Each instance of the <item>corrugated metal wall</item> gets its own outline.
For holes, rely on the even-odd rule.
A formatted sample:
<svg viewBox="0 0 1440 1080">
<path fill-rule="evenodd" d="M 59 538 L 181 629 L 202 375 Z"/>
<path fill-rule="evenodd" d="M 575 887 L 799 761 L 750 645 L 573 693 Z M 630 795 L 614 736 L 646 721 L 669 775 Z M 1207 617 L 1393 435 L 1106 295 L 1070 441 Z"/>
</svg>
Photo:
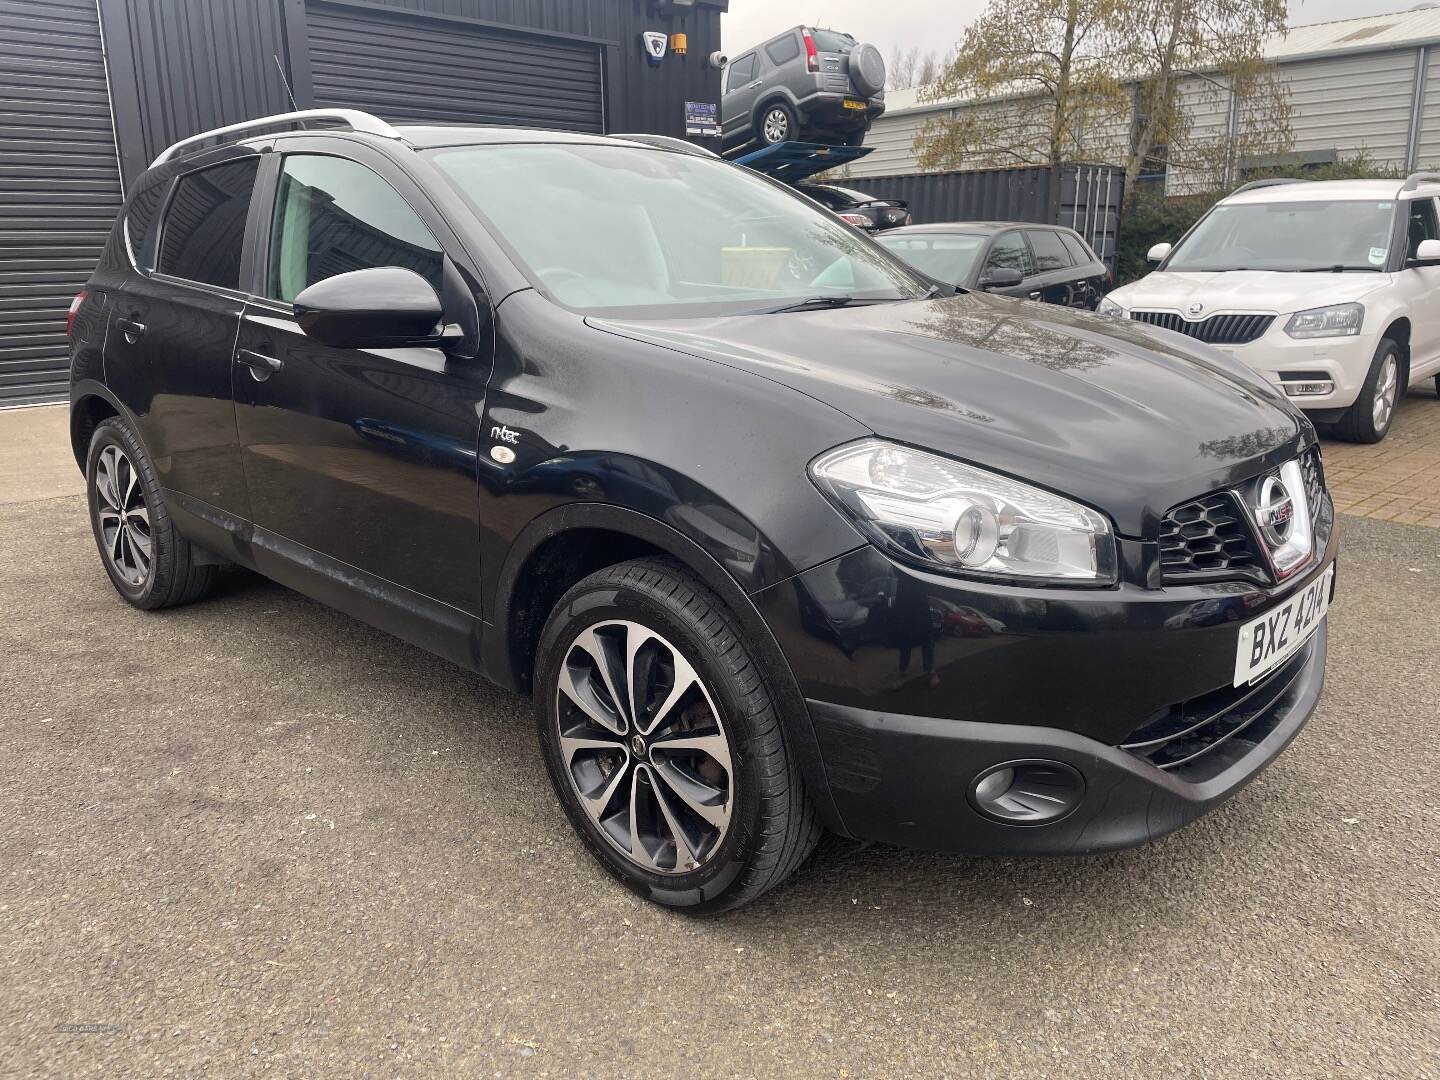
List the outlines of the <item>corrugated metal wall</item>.
<svg viewBox="0 0 1440 1080">
<path fill-rule="evenodd" d="M 1113 268 L 1124 183 L 1123 170 L 1107 165 L 1065 165 L 1057 176 L 1050 168 L 1041 166 L 1004 169 L 956 171 L 857 178 L 856 188 L 877 198 L 906 200 L 916 224 L 956 221 L 1019 221 L 1062 225 L 1077 230 Z"/>
<path fill-rule="evenodd" d="M 603 48 L 592 42 L 515 33 L 484 26 L 311 0 L 306 11 L 314 104 L 362 108 L 392 122 L 460 122 L 531 126 L 600 133 L 604 126 Z"/>
<path fill-rule="evenodd" d="M 94 0 L 52 0 L 43 5 L 23 0 L 0 0 L 0 407 L 65 395 L 68 381 L 68 348 L 64 332 L 65 313 L 73 296 L 90 276 L 122 199 Z"/>
</svg>

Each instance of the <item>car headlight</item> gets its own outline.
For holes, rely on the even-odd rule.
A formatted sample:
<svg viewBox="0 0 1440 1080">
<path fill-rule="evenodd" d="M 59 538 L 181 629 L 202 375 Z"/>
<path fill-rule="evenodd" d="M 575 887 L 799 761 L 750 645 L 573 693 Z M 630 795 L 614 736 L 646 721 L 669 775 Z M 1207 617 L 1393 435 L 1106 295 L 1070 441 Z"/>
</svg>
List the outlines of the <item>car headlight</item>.
<svg viewBox="0 0 1440 1080">
<path fill-rule="evenodd" d="M 1123 317 L 1127 314 L 1124 307 L 1108 297 L 1104 297 L 1100 301 L 1096 309 L 1096 314 Z"/>
<path fill-rule="evenodd" d="M 901 557 L 934 569 L 987 578 L 1099 584 L 1115 580 L 1115 543 L 1108 519 L 1092 509 L 1039 488 L 962 463 L 876 439 L 866 439 L 829 451 L 809 466 L 813 480 L 873 541 Z"/>
<path fill-rule="evenodd" d="M 1293 338 L 1300 339 L 1359 335 L 1363 323 L 1364 309 L 1360 303 L 1348 303 L 1300 311 L 1291 316 L 1285 327 L 1285 332 Z"/>
</svg>

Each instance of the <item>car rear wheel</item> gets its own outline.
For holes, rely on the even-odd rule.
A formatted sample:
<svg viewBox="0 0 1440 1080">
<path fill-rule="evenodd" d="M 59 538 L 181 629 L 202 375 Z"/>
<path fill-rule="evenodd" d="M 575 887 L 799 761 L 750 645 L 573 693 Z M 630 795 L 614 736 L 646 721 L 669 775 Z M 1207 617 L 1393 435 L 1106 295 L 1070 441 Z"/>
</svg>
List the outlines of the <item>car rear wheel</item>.
<svg viewBox="0 0 1440 1080">
<path fill-rule="evenodd" d="M 787 746 L 776 705 L 732 615 L 717 596 L 673 562 L 645 558 L 593 573 L 566 593 L 549 618 L 539 644 L 534 697 L 541 744 L 554 788 L 574 827 L 599 861 L 628 887 L 658 903 L 697 914 L 729 910 L 749 902 L 786 878 L 812 852 L 820 833 L 797 766 Z"/>
<path fill-rule="evenodd" d="M 765 107 L 761 112 L 760 133 L 762 142 L 766 145 L 774 145 L 797 138 L 798 125 L 794 111 L 785 102 L 775 102 Z"/>
<path fill-rule="evenodd" d="M 148 611 L 194 602 L 210 590 L 218 569 L 214 564 L 199 565 L 200 553 L 174 529 L 161 495 L 154 468 L 134 432 L 124 420 L 114 416 L 95 427 L 87 459 L 87 490 L 92 528 L 104 568 L 119 594 L 134 606 Z"/>
<path fill-rule="evenodd" d="M 1404 389 L 1403 362 L 1399 345 L 1388 337 L 1380 342 L 1359 396 L 1336 425 L 1336 434 L 1348 441 L 1363 443 L 1377 443 L 1385 437 L 1392 423 L 1395 411 Z"/>
</svg>

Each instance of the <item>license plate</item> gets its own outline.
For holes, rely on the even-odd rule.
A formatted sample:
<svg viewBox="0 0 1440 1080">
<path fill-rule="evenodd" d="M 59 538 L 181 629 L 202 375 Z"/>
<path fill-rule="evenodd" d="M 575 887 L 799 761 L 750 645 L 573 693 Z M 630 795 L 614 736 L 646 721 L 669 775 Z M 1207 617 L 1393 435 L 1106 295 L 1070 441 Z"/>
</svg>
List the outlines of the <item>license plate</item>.
<svg viewBox="0 0 1440 1080">
<path fill-rule="evenodd" d="M 864 110 L 868 107 L 866 102 L 852 99 L 845 99 L 843 102 L 843 108 L 854 110 Z"/>
<path fill-rule="evenodd" d="M 1240 686 L 1262 677 L 1301 648 L 1317 627 L 1328 609 L 1334 570 L 1333 565 L 1321 575 L 1280 606 L 1240 627 L 1237 645 L 1234 685 Z"/>
</svg>

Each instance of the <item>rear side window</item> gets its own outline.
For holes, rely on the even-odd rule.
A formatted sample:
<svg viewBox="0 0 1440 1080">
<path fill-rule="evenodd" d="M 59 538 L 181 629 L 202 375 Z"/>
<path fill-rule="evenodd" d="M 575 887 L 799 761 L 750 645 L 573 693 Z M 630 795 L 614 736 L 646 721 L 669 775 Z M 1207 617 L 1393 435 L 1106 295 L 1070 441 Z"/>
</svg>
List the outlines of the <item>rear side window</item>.
<svg viewBox="0 0 1440 1080">
<path fill-rule="evenodd" d="M 248 159 L 203 170 L 180 177 L 166 210 L 156 268 L 159 272 L 188 280 L 238 290 L 245 223 L 258 167 L 258 158 Z"/>
<path fill-rule="evenodd" d="M 1026 278 L 1036 273 L 1029 249 L 1019 232 L 1011 232 L 996 238 L 986 262 L 986 269 L 1004 268 L 1019 270 Z"/>
<path fill-rule="evenodd" d="M 727 81 L 727 90 L 735 90 L 753 79 L 756 66 L 756 54 L 752 53 L 732 62 L 729 71 Z"/>
<path fill-rule="evenodd" d="M 271 241 L 268 296 L 288 303 L 308 285 L 345 272 L 375 267 L 398 266 L 417 272 L 439 291 L 443 258 L 440 246 L 415 212 L 389 184 L 369 168 L 347 159 L 317 155 L 292 155 L 285 158 L 276 201 Z"/>
<path fill-rule="evenodd" d="M 777 66 L 785 64 L 800 56 L 800 46 L 796 32 L 792 32 L 785 37 L 767 46 L 766 50 L 771 61 Z"/>
<path fill-rule="evenodd" d="M 1411 260 L 1418 258 L 1418 245 L 1426 239 L 1440 239 L 1440 223 L 1437 223 L 1435 200 L 1430 198 L 1420 198 L 1411 201 L 1408 226 L 1407 249 L 1407 258 Z"/>
<path fill-rule="evenodd" d="M 135 259 L 141 260 L 145 259 L 146 245 L 149 238 L 164 194 L 168 189 L 168 185 L 164 183 L 156 183 L 136 193 L 132 199 L 126 214 L 126 232 L 131 252 Z"/>
<path fill-rule="evenodd" d="M 1046 230 L 1031 230 L 1028 235 L 1034 254 L 1036 271 L 1040 273 L 1068 268 L 1071 264 L 1070 256 L 1056 233 Z"/>
<path fill-rule="evenodd" d="M 1076 235 L 1062 232 L 1059 235 L 1074 264 L 1078 266 L 1100 261 L 1099 259 L 1084 241 Z"/>
</svg>

